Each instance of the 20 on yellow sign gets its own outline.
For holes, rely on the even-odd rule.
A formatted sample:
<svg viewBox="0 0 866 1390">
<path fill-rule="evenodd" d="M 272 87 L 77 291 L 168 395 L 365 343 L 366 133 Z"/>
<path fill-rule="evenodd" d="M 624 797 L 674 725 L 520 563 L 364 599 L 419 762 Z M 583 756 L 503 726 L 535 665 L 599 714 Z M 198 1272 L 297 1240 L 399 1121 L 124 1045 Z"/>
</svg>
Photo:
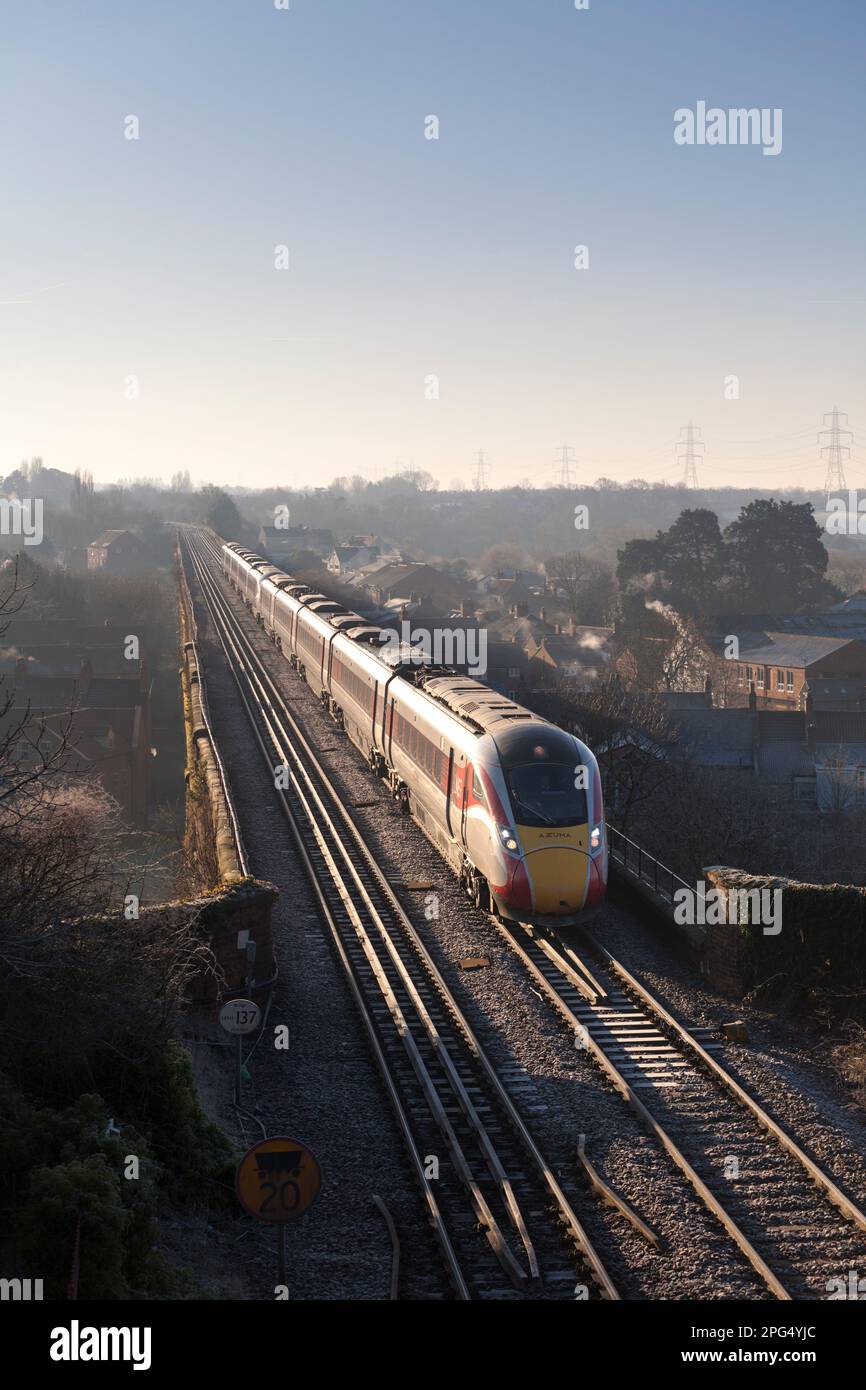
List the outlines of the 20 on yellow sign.
<svg viewBox="0 0 866 1390">
<path fill-rule="evenodd" d="M 320 1191 L 322 1179 L 321 1170 L 315 1155 L 303 1144 L 286 1136 L 261 1140 L 244 1155 L 236 1170 L 236 1191 L 239 1201 L 249 1213 L 260 1219 L 277 1223 L 297 1218 L 311 1206 Z"/>
</svg>

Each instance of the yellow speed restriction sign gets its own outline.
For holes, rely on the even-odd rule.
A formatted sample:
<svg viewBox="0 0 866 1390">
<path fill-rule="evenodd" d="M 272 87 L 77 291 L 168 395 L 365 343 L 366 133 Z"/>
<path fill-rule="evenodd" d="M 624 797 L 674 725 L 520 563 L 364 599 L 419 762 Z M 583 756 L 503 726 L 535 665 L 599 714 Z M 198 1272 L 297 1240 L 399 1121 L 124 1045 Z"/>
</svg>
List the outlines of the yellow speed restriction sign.
<svg viewBox="0 0 866 1390">
<path fill-rule="evenodd" d="M 322 1179 L 321 1169 L 313 1152 L 299 1141 L 285 1137 L 262 1140 L 247 1151 L 236 1170 L 236 1190 L 239 1201 L 250 1214 L 262 1220 L 279 1223 L 299 1217 L 312 1205 L 320 1191 Z"/>
</svg>

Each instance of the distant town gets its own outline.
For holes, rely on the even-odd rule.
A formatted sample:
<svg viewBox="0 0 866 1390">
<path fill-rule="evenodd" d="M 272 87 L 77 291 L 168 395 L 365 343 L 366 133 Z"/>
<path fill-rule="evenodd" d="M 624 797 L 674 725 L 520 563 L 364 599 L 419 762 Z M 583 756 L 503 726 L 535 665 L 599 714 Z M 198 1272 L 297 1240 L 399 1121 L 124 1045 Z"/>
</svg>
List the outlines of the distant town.
<svg viewBox="0 0 866 1390">
<path fill-rule="evenodd" d="M 229 494 L 178 475 L 166 489 L 148 480 L 104 488 L 33 459 L 6 477 L 0 490 L 10 502 L 41 498 L 45 537 L 36 546 L 11 533 L 0 538 L 6 574 L 16 564 L 26 590 L 3 635 L 2 668 L 14 691 L 7 721 L 27 710 L 43 741 L 57 739 L 73 703 L 78 765 L 95 769 L 132 824 L 141 827 L 180 789 L 176 699 L 165 676 L 172 659 L 172 522 L 203 520 L 394 633 L 484 634 L 485 682 L 506 696 L 581 724 L 628 700 L 633 737 L 603 754 L 611 806 L 620 807 L 623 827 L 653 835 L 654 817 L 617 784 L 616 763 L 649 757 L 730 797 L 761 802 L 770 818 L 813 809 L 847 816 L 848 833 L 819 835 L 808 866 L 816 880 L 864 882 L 858 827 L 866 807 L 866 538 L 827 534 L 828 499 L 821 495 L 753 496 L 730 489 L 708 494 L 667 486 L 624 488 L 602 481 L 590 487 L 443 493 L 412 469 L 375 484 L 352 478 L 304 491 Z M 754 867 L 793 870 L 782 846 L 768 866 L 765 844 L 751 846 Z M 573 530 L 568 518 L 582 508 L 589 525 Z M 127 630 L 137 638 L 133 654 L 120 648 Z"/>
</svg>

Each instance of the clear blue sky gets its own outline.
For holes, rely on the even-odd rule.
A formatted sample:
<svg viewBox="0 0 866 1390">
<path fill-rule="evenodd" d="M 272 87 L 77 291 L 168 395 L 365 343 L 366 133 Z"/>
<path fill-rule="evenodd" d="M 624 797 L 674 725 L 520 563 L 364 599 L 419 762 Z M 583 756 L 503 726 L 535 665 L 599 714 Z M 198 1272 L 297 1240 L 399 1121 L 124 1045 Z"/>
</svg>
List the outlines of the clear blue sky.
<svg viewBox="0 0 866 1390">
<path fill-rule="evenodd" d="M 582 13 L 568 0 L 297 0 L 284 13 L 269 0 L 89 0 L 83 4 L 3 1 L 0 61 L 0 185 L 3 195 L 0 271 L 0 475 L 34 453 L 56 467 L 92 467 L 98 482 L 189 468 L 194 478 L 232 484 L 313 483 L 413 462 L 443 482 L 471 478 L 475 451 L 488 451 L 491 482 L 553 481 L 555 449 L 565 440 L 576 448 L 578 478 L 676 477 L 673 442 L 689 417 L 704 429 L 707 483 L 821 483 L 814 436 L 822 413 L 838 403 L 864 441 L 864 5 L 861 0 L 597 0 Z M 771 159 L 754 147 L 679 147 L 673 142 L 674 110 L 696 104 L 783 108 L 783 152 Z M 274 245 L 290 246 L 290 270 L 274 270 Z M 572 268 L 575 244 L 589 245 L 589 271 Z M 725 375 L 740 377 L 740 400 L 723 399 Z M 440 140 L 424 139 L 424 116 L 440 118 Z M 140 118 L 140 140 L 123 139 L 126 115 Z M 424 378 L 439 376 L 440 399 L 424 400 Z M 140 379 L 139 400 L 123 396 L 130 375 Z"/>
</svg>

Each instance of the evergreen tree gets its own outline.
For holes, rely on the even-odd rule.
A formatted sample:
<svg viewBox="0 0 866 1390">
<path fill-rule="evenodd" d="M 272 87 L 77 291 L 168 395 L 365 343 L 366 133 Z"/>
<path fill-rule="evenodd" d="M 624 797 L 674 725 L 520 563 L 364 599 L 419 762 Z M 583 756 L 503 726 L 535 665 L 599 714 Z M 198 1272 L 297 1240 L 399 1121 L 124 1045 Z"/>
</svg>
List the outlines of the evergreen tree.
<svg viewBox="0 0 866 1390">
<path fill-rule="evenodd" d="M 201 519 L 226 541 L 239 540 L 243 523 L 237 507 L 229 495 L 223 490 L 213 485 L 206 485 L 200 491 Z"/>
<path fill-rule="evenodd" d="M 806 607 L 837 601 L 841 593 L 825 578 L 829 557 L 821 539 L 821 529 L 815 519 L 812 504 L 759 499 L 743 507 L 737 520 L 727 526 L 724 535 L 732 595 L 739 610 L 757 612 L 795 612 Z"/>
</svg>

